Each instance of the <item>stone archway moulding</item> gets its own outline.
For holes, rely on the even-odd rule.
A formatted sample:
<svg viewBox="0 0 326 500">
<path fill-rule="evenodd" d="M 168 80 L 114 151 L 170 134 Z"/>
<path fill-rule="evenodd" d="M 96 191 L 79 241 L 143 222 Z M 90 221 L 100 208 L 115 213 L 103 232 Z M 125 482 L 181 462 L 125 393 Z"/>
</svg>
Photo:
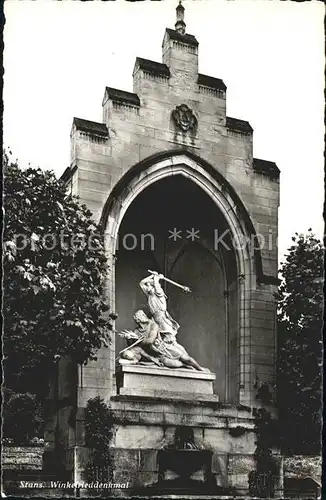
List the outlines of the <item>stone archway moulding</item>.
<svg viewBox="0 0 326 500">
<path fill-rule="evenodd" d="M 227 211 L 231 210 L 240 234 L 256 238 L 256 231 L 249 215 L 244 205 L 234 189 L 221 173 L 205 160 L 188 150 L 177 149 L 157 153 L 141 161 L 129 169 L 117 183 L 110 194 L 103 208 L 100 224 L 103 232 L 107 234 L 109 229 L 113 228 L 115 222 L 119 225 L 132 199 L 150 184 L 167 176 L 181 174 L 191 179 L 210 196 L 220 209 L 225 206 Z M 261 253 L 258 245 L 254 245 L 253 255 L 255 266 L 255 274 L 259 283 L 264 282 Z M 228 223 L 229 217 L 225 217 Z M 229 224 L 231 230 L 233 226 Z M 130 196 L 126 196 L 130 192 Z"/>
<path fill-rule="evenodd" d="M 125 214 L 132 203 L 141 192 L 152 184 L 170 176 L 181 175 L 189 179 L 197 185 L 212 199 L 223 215 L 234 239 L 239 242 L 243 236 L 250 238 L 255 232 L 249 216 L 242 203 L 232 188 L 222 175 L 210 166 L 205 165 L 202 159 L 192 154 L 178 150 L 155 155 L 136 165 L 129 170 L 118 183 L 111 193 L 103 210 L 100 224 L 104 232 L 106 249 L 110 274 L 107 285 L 107 291 L 113 311 L 115 306 L 115 254 L 119 228 Z M 235 248 L 239 280 L 239 402 L 248 401 L 244 382 L 250 374 L 250 366 L 245 362 L 242 346 L 248 344 L 250 333 L 247 318 L 249 313 L 250 291 L 252 284 L 253 265 L 252 258 L 247 247 Z M 256 272 L 261 270 L 261 258 L 257 265 L 257 254 L 256 257 Z"/>
</svg>

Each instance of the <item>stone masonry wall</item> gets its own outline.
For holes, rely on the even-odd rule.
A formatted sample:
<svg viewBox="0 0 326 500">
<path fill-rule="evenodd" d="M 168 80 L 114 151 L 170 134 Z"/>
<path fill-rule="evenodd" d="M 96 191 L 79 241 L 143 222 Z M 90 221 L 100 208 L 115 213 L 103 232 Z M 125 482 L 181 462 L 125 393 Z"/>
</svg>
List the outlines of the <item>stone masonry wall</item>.
<svg viewBox="0 0 326 500">
<path fill-rule="evenodd" d="M 115 428 L 111 451 L 113 460 L 114 482 L 121 483 L 129 482 L 130 488 L 135 489 L 142 486 L 154 485 L 158 478 L 158 470 L 157 457 L 158 450 L 173 443 L 175 431 L 178 426 L 190 426 L 194 432 L 194 442 L 201 448 L 213 451 L 212 466 L 212 471 L 218 486 L 227 487 L 235 487 L 240 494 L 248 491 L 248 475 L 250 471 L 255 469 L 255 461 L 253 455 L 255 448 L 255 431 L 250 409 L 243 407 L 236 408 L 230 405 L 216 404 L 208 405 L 183 401 L 159 400 L 146 401 L 138 398 L 129 401 L 127 397 L 115 396 L 111 402 L 111 408 L 115 423 Z M 84 473 L 88 459 L 88 452 L 83 446 L 84 435 L 80 435 L 77 445 L 78 463 L 78 478 L 85 479 Z M 198 471 L 192 478 L 203 480 L 203 471 Z M 172 471 L 166 473 L 166 479 L 175 477 Z"/>
<path fill-rule="evenodd" d="M 71 134 L 71 169 L 70 188 L 92 211 L 96 220 L 100 219 L 104 205 L 113 188 L 132 166 L 156 153 L 180 148 L 190 150 L 211 164 L 233 187 L 250 215 L 262 247 L 261 251 L 263 272 L 270 280 L 259 284 L 253 280 L 251 284 L 252 295 L 246 306 L 246 325 L 250 332 L 242 346 L 251 368 L 251 373 L 244 376 L 244 384 L 255 382 L 257 388 L 265 382 L 272 388 L 274 383 L 275 341 L 275 328 L 276 314 L 274 294 L 278 268 L 276 239 L 278 223 L 279 185 L 278 176 L 259 167 L 261 160 L 253 160 L 253 134 L 249 123 L 226 117 L 226 91 L 224 83 L 198 73 L 198 43 L 191 39 L 182 44 L 176 41 L 172 32 L 167 29 L 163 44 L 163 63 L 137 59 L 134 70 L 134 93 L 106 88 L 103 103 L 103 124 L 88 122 L 87 128 L 75 119 Z M 177 130 L 171 116 L 172 109 L 181 104 L 186 104 L 191 108 L 198 121 L 196 133 L 186 133 Z M 96 371 L 110 368 L 111 390 L 114 390 L 114 349 L 101 351 L 99 363 L 90 363 L 90 374 L 84 376 L 91 381 Z M 81 392 L 88 396 L 98 393 L 97 385 L 90 383 L 89 388 L 81 387 Z M 253 253 L 255 243 L 251 241 L 249 250 Z M 242 369 L 248 372 L 248 366 Z"/>
</svg>

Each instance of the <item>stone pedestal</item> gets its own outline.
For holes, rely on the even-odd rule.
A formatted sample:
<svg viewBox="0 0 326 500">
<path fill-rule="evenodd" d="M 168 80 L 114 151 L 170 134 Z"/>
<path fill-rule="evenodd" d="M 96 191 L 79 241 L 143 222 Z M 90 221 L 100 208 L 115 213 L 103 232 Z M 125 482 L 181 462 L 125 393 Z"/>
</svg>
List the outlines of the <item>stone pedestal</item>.
<svg viewBox="0 0 326 500">
<path fill-rule="evenodd" d="M 118 394 L 122 395 L 145 396 L 151 396 L 156 397 L 165 395 L 170 398 L 187 397 L 189 396 L 197 398 L 199 395 L 210 396 L 212 401 L 218 401 L 218 397 L 213 394 L 213 383 L 216 377 L 213 373 L 201 371 L 196 371 L 188 369 L 175 369 L 163 368 L 155 366 L 135 365 L 120 365 L 117 370 L 117 384 Z"/>
</svg>

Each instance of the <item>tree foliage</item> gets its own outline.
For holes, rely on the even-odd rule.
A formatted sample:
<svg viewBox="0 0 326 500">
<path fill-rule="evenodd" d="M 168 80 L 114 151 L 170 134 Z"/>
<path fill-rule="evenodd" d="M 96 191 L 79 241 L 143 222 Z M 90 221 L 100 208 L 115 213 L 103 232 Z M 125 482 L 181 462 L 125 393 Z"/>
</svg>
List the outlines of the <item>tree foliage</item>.
<svg viewBox="0 0 326 500">
<path fill-rule="evenodd" d="M 5 153 L 3 158 L 4 174 L 4 224 L 3 239 L 4 249 L 3 262 L 4 278 L 3 282 L 4 344 L 4 363 L 5 385 L 18 392 L 30 391 L 37 393 L 37 387 L 45 379 L 49 368 L 61 357 L 69 356 L 79 364 L 95 357 L 103 338 L 107 339 L 110 326 L 109 308 L 104 298 L 104 290 L 107 267 L 102 237 L 91 217 L 91 212 L 75 198 L 67 195 L 64 183 L 56 178 L 53 172 L 30 168 L 23 170 Z M 35 382 L 35 388 L 30 389 Z"/>
<path fill-rule="evenodd" d="M 113 479 L 113 460 L 110 449 L 110 445 L 113 434 L 114 420 L 110 409 L 103 399 L 98 396 L 88 400 L 85 412 L 85 445 L 89 448 L 91 453 L 87 470 L 88 481 L 108 481 Z"/>
<path fill-rule="evenodd" d="M 278 474 L 277 465 L 273 456 L 272 451 L 273 447 L 278 446 L 278 427 L 277 420 L 271 418 L 271 414 L 264 408 L 259 408 L 254 410 L 256 434 L 256 447 L 254 455 L 256 463 L 256 469 L 251 471 L 248 476 L 249 484 L 249 491 L 252 496 L 263 498 L 273 498 L 275 489 L 275 479 Z"/>
<path fill-rule="evenodd" d="M 278 293 L 278 337 L 279 353 L 278 360 L 279 414 L 284 436 L 284 446 L 287 452 L 302 453 L 311 453 L 318 452 L 320 444 L 321 414 L 321 369 L 322 347 L 323 305 L 323 259 L 324 253 L 322 244 L 309 230 L 307 235 L 296 234 L 292 239 L 294 244 L 289 248 L 285 261 L 281 267 L 282 282 Z"/>
<path fill-rule="evenodd" d="M 11 393 L 9 397 L 6 395 L 3 402 L 3 437 L 19 445 L 29 444 L 31 439 L 41 435 L 43 430 L 43 409 L 35 394 L 26 393 L 22 394 Z"/>
</svg>

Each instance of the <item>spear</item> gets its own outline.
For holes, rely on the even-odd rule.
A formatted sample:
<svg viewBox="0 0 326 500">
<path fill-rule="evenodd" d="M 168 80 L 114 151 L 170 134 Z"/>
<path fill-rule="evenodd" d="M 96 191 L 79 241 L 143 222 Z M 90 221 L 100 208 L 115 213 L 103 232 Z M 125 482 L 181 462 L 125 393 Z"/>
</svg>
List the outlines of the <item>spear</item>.
<svg viewBox="0 0 326 500">
<path fill-rule="evenodd" d="M 160 278 L 171 284 L 180 288 L 185 292 L 190 293 L 191 291 L 191 289 L 189 287 L 182 285 L 167 278 L 163 276 Z M 154 275 L 155 275 L 159 274 L 155 271 L 148 270 L 148 272 Z"/>
<path fill-rule="evenodd" d="M 144 336 L 141 336 L 141 337 L 137 339 L 134 343 L 129 346 L 128 346 L 121 351 L 119 352 L 119 356 L 117 357 L 115 361 L 117 361 L 122 353 L 130 349 L 141 342 L 144 338 Z"/>
</svg>

